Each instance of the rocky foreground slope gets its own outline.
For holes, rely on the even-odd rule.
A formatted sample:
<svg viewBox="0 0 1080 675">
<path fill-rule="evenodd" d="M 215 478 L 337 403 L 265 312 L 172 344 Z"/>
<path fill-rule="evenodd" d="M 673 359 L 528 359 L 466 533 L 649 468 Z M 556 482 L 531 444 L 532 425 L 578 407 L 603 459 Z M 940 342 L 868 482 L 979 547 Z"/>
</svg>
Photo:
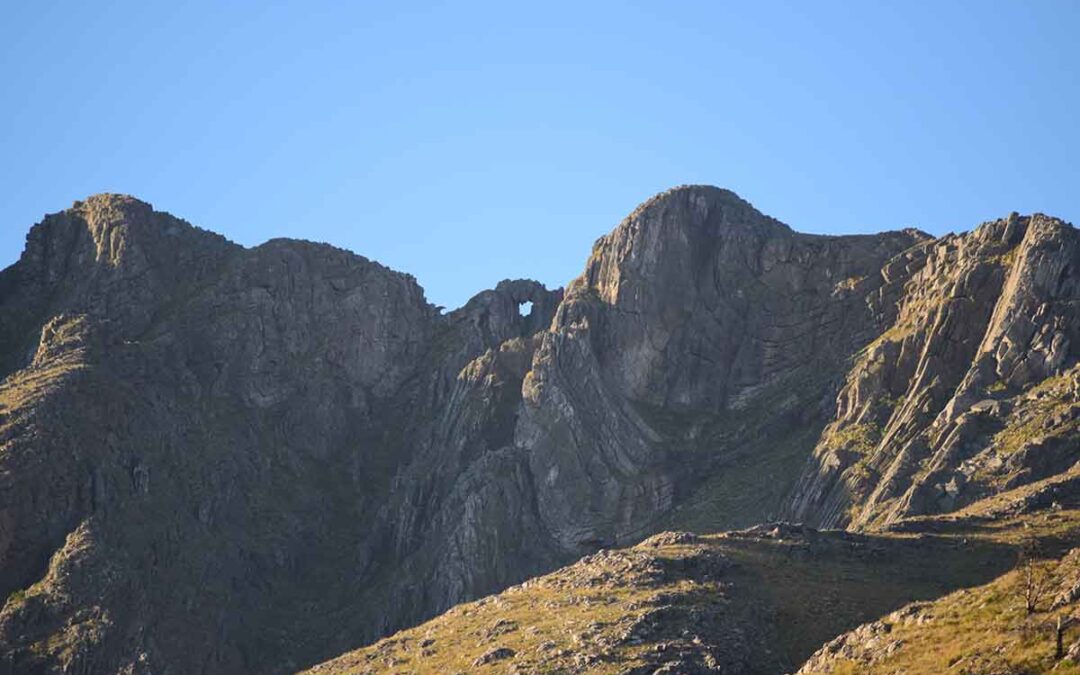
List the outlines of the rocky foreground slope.
<svg viewBox="0 0 1080 675">
<path fill-rule="evenodd" d="M 718 535 L 659 534 L 630 549 L 599 552 L 555 573 L 527 581 L 500 594 L 456 607 L 438 618 L 311 669 L 311 675 L 347 675 L 367 673 L 453 673 L 457 672 L 679 674 L 716 673 L 943 673 L 952 668 L 973 675 L 992 673 L 1080 672 L 1080 623 L 1063 632 L 1063 658 L 1055 658 L 1056 620 L 1080 611 L 1080 548 L 1060 562 L 1034 562 L 1046 585 L 1033 614 L 1025 614 L 1020 572 L 1002 573 L 1017 562 L 1016 552 L 1026 537 L 1039 537 L 1046 555 L 1055 556 L 1080 539 L 1080 509 L 1002 518 L 989 527 L 972 519 L 909 521 L 905 532 L 849 533 L 775 523 Z M 952 604 L 958 597 L 966 603 L 958 612 Z M 984 589 L 955 590 L 988 582 Z"/>
<path fill-rule="evenodd" d="M 330 246 L 278 239 L 248 250 L 123 195 L 94 196 L 32 227 L 22 258 L 0 274 L 0 593 L 0 672 L 287 672 L 323 661 L 471 599 L 505 588 L 603 548 L 629 545 L 665 528 L 717 532 L 778 517 L 859 530 L 898 526 L 915 515 L 949 512 L 1044 480 L 1066 479 L 1080 454 L 1077 425 L 1080 251 L 1075 228 L 1053 218 L 1014 216 L 937 240 L 915 230 L 845 238 L 798 234 L 723 189 L 685 186 L 651 198 L 595 245 L 584 272 L 562 292 L 525 280 L 503 282 L 448 314 L 429 304 L 412 278 Z M 767 657 L 748 617 L 744 665 L 790 668 L 834 635 L 876 614 L 831 623 L 782 657 Z M 935 583 L 933 593 L 990 579 L 981 574 Z M 870 608 L 927 596 L 921 592 Z"/>
</svg>

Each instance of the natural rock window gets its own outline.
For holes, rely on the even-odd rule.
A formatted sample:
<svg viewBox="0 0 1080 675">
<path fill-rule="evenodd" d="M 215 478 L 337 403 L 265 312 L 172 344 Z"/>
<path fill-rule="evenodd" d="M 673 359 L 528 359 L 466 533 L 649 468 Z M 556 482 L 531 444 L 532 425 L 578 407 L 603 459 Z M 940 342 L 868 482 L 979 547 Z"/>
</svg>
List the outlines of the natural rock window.
<svg viewBox="0 0 1080 675">
<path fill-rule="evenodd" d="M 532 301 L 524 301 L 520 303 L 518 308 L 520 315 L 524 317 L 531 315 L 533 305 Z"/>
</svg>

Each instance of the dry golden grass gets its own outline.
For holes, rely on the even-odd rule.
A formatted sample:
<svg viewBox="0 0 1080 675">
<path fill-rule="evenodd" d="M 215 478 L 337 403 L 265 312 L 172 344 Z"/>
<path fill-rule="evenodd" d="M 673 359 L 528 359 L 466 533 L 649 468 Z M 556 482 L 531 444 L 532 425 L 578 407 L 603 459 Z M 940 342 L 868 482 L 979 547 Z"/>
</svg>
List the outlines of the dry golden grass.
<svg viewBox="0 0 1080 675">
<path fill-rule="evenodd" d="M 635 625 L 661 605 L 681 607 L 691 615 L 721 608 L 712 638 L 740 629 L 754 652 L 748 663 L 761 672 L 791 672 L 831 638 L 899 609 L 913 601 L 961 603 L 983 591 L 956 591 L 975 584 L 1011 584 L 1018 542 L 1033 535 L 1051 542 L 1047 550 L 1058 551 L 1065 542 L 1080 542 L 1080 510 L 1067 510 L 995 521 L 924 519 L 928 532 L 888 532 L 870 535 L 810 531 L 786 526 L 695 538 L 693 544 L 642 546 L 601 555 L 479 601 L 461 605 L 432 620 L 312 669 L 316 673 L 443 673 L 466 672 L 612 673 L 658 663 L 654 658 L 663 643 L 687 631 L 679 621 L 656 634 L 630 640 Z M 976 631 L 992 616 L 1007 627 L 1019 620 L 1016 611 L 1004 607 L 1009 591 L 989 594 L 969 611 L 945 603 L 940 628 L 957 634 L 949 644 L 941 636 L 925 638 L 935 646 L 911 655 L 910 667 L 946 667 L 959 654 L 1001 637 Z M 1038 663 L 1044 648 L 1044 635 L 1010 641 L 1017 663 Z M 699 575 L 696 565 L 677 565 L 706 551 L 709 559 L 725 561 L 719 576 Z M 512 650 L 512 655 L 479 666 L 477 659 L 497 648 Z M 856 664 L 838 664 L 836 672 L 866 672 Z M 933 669 L 889 672 L 945 672 Z M 671 568 L 692 571 L 672 575 Z"/>
<path fill-rule="evenodd" d="M 508 589 L 499 595 L 456 606 L 435 619 L 312 669 L 310 673 L 359 673 L 472 672 L 478 668 L 503 671 L 509 662 L 521 672 L 575 672 L 585 666 L 592 673 L 615 673 L 645 662 L 639 658 L 650 646 L 644 643 L 632 644 L 622 638 L 645 613 L 654 608 L 661 597 L 688 596 L 705 592 L 723 593 L 718 586 L 703 585 L 687 579 L 662 581 L 648 571 L 650 554 L 633 551 L 603 555 Z M 477 659 L 497 648 L 513 650 L 513 659 L 495 659 L 489 664 L 477 665 Z M 693 552 L 688 546 L 664 546 L 656 555 L 677 560 Z"/>
<path fill-rule="evenodd" d="M 1022 604 L 1022 575 L 1013 571 L 981 587 L 957 591 L 938 600 L 886 618 L 872 640 L 876 640 L 875 648 L 835 662 L 829 667 L 813 672 L 852 673 L 941 673 L 950 672 L 971 674 L 1008 673 L 1080 673 L 1080 667 L 1067 659 L 1059 661 L 1055 657 L 1055 625 L 1058 617 L 1073 615 L 1077 610 L 1076 602 L 1050 609 L 1051 597 L 1044 600 L 1039 611 L 1029 616 Z M 1075 569 L 1070 577 L 1056 562 L 1046 562 L 1041 565 L 1053 573 L 1059 583 L 1068 578 L 1075 579 Z M 1079 631 L 1075 627 L 1065 633 L 1065 647 L 1077 639 Z"/>
</svg>

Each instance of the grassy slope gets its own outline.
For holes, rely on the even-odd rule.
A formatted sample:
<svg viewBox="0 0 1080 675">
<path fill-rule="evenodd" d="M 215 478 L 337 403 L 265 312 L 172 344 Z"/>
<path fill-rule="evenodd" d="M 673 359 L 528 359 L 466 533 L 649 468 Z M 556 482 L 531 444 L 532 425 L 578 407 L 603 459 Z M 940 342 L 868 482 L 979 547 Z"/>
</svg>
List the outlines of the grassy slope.
<svg viewBox="0 0 1080 675">
<path fill-rule="evenodd" d="M 983 586 L 957 591 L 933 602 L 914 603 L 880 620 L 863 626 L 829 643 L 803 668 L 805 673 L 923 673 L 950 672 L 976 674 L 1069 673 L 1080 673 L 1080 665 L 1070 658 L 1056 659 L 1055 627 L 1058 617 L 1078 616 L 1080 604 L 1066 592 L 1080 581 L 1080 555 L 1073 553 L 1058 561 L 1044 561 L 1036 565 L 1037 574 L 1048 575 L 1050 591 L 1037 605 L 1036 612 L 1028 615 L 1023 600 L 1025 575 L 1019 570 L 1012 571 Z M 1063 645 L 1067 649 L 1080 637 L 1078 629 L 1074 627 L 1064 633 Z"/>
<path fill-rule="evenodd" d="M 659 535 L 634 548 L 591 556 L 572 566 L 476 602 L 462 605 L 431 621 L 315 668 L 316 673 L 435 672 L 505 671 L 508 666 L 520 672 L 649 672 L 665 663 L 691 673 L 693 667 L 726 666 L 751 672 L 792 672 L 827 640 L 916 600 L 933 600 L 958 589 L 995 581 L 1015 564 L 1017 545 L 1026 532 L 1045 536 L 1049 553 L 1056 553 L 1080 539 L 1080 509 L 997 519 L 992 526 L 956 520 L 943 529 L 926 519 L 923 529 L 939 532 L 888 532 L 858 535 L 835 531 L 820 532 L 782 525 L 704 537 Z"/>
</svg>

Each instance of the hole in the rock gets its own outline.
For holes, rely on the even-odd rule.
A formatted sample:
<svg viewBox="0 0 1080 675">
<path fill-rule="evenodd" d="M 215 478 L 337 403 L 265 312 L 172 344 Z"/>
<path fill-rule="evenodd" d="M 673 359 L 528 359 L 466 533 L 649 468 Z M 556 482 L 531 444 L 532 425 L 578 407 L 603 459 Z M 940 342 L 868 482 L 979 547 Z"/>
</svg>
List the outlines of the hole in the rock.
<svg viewBox="0 0 1080 675">
<path fill-rule="evenodd" d="M 519 304 L 519 312 L 521 316 L 526 317 L 530 315 L 532 310 L 533 304 L 531 301 L 524 301 Z"/>
</svg>

